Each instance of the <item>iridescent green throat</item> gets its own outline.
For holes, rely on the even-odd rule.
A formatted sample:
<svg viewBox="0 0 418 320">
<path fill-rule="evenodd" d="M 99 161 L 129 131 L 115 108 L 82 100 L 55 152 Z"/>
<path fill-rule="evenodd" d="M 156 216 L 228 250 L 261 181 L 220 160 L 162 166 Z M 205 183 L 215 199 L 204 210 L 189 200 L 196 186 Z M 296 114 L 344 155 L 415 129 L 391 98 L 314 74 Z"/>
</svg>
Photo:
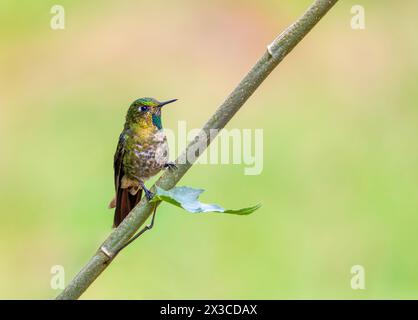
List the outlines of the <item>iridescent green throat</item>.
<svg viewBox="0 0 418 320">
<path fill-rule="evenodd" d="M 161 117 L 162 116 L 153 114 L 152 117 L 152 121 L 155 126 L 160 130 L 162 129 L 162 126 Z"/>
</svg>

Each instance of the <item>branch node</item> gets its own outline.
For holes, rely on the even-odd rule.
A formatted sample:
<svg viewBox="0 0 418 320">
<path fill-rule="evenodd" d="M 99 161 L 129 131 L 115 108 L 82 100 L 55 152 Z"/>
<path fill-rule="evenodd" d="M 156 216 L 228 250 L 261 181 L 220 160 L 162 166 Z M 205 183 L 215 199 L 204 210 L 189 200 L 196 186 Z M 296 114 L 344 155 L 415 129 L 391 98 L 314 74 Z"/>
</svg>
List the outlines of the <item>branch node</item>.
<svg viewBox="0 0 418 320">
<path fill-rule="evenodd" d="M 274 53 L 272 49 L 273 45 L 273 43 L 272 43 L 267 46 L 267 50 L 271 57 L 274 57 Z"/>
<path fill-rule="evenodd" d="M 113 259 L 114 258 L 114 254 L 109 251 L 105 246 L 101 246 L 100 249 L 100 251 L 106 255 L 109 259 Z"/>
<path fill-rule="evenodd" d="M 292 27 L 293 29 L 294 24 L 292 24 L 283 31 L 267 46 L 267 50 L 271 57 L 275 58 L 275 57 L 279 55 L 280 51 L 280 46 L 285 35 L 289 33 L 289 29 L 290 31 Z"/>
</svg>

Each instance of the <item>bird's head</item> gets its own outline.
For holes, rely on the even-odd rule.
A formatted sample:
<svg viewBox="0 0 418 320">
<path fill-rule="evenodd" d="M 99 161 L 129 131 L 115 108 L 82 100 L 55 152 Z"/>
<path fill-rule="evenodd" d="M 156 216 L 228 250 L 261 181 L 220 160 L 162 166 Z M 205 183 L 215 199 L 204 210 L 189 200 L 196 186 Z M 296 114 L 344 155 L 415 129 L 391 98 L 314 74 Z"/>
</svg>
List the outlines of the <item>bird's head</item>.
<svg viewBox="0 0 418 320">
<path fill-rule="evenodd" d="M 126 118 L 126 124 L 129 126 L 138 126 L 143 129 L 148 129 L 154 127 L 159 130 L 162 129 L 161 112 L 162 107 L 173 102 L 177 101 L 177 99 L 174 99 L 163 102 L 159 102 L 158 100 L 151 98 L 141 98 L 134 101 L 131 105 L 128 111 Z"/>
</svg>

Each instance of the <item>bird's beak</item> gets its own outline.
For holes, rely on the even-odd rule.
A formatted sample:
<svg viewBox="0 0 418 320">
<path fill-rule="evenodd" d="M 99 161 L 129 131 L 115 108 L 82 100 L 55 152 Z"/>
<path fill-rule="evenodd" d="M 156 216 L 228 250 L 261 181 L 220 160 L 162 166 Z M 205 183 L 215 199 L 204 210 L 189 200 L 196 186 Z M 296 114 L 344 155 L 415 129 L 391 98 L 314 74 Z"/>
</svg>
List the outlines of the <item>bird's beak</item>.
<svg viewBox="0 0 418 320">
<path fill-rule="evenodd" d="M 173 100 L 164 101 L 166 102 L 161 102 L 159 105 L 159 107 L 163 107 L 163 106 L 174 102 L 178 100 L 179 99 L 171 99 Z"/>
</svg>

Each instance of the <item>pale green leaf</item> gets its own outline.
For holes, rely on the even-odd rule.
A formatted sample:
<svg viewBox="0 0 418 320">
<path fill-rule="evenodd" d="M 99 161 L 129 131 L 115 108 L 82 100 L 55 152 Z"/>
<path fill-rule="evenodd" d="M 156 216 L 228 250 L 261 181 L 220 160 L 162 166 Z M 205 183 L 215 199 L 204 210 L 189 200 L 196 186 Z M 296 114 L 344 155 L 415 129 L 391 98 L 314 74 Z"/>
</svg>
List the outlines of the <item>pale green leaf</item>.
<svg viewBox="0 0 418 320">
<path fill-rule="evenodd" d="M 197 189 L 185 186 L 176 187 L 169 190 L 165 190 L 157 187 L 156 192 L 151 202 L 164 201 L 193 213 L 217 212 L 224 213 L 240 215 L 248 215 L 260 208 L 262 204 L 258 204 L 254 206 L 240 209 L 233 210 L 229 209 L 225 209 L 217 204 L 207 204 L 203 203 L 198 200 L 199 196 L 205 191 L 202 189 Z"/>
</svg>

